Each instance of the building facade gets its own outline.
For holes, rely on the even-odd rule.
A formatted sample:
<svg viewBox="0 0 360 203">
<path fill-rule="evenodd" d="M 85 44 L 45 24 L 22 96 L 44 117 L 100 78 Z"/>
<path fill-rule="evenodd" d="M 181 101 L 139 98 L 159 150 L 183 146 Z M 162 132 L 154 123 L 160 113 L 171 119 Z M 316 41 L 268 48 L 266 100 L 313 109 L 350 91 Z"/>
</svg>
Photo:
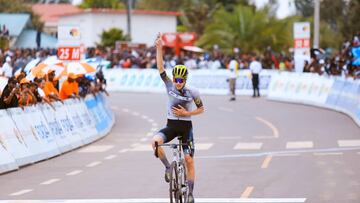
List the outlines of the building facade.
<svg viewBox="0 0 360 203">
<path fill-rule="evenodd" d="M 125 10 L 94 9 L 88 9 L 81 12 L 63 15 L 59 17 L 58 25 L 70 25 L 79 26 L 81 37 L 81 43 L 86 47 L 94 47 L 98 42 L 99 44 L 101 39 L 100 37 L 102 32 L 114 28 L 122 29 L 124 34 L 127 34 L 127 16 Z M 131 31 L 132 35 L 131 38 L 133 43 L 144 43 L 148 46 L 153 46 L 155 38 L 158 32 L 176 32 L 177 21 L 176 17 L 180 14 L 176 12 L 148 11 L 140 11 L 134 10 L 132 14 L 131 23 Z"/>
</svg>

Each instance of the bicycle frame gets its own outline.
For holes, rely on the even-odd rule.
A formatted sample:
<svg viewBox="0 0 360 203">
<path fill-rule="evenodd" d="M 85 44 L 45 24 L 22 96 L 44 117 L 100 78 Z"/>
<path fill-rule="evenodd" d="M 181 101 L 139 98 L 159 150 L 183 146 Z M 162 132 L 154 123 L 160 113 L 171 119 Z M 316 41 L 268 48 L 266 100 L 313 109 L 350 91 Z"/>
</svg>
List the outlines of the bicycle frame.
<svg viewBox="0 0 360 203">
<path fill-rule="evenodd" d="M 188 192 L 188 187 L 186 177 L 186 170 L 185 161 L 182 154 L 183 150 L 182 151 L 182 146 L 188 146 L 187 144 L 183 144 L 181 139 L 178 136 L 179 144 L 163 144 L 159 145 L 155 143 L 156 148 L 155 150 L 155 154 L 157 157 L 157 147 L 160 146 L 166 146 L 171 148 L 172 150 L 173 157 L 172 162 L 173 164 L 175 161 L 175 165 L 177 172 L 177 178 L 175 178 L 179 181 L 177 183 L 177 187 L 179 190 L 178 192 L 180 193 L 178 198 L 175 198 L 177 203 L 178 201 L 183 202 L 181 197 L 184 197 L 184 203 L 185 203 L 187 198 Z"/>
</svg>

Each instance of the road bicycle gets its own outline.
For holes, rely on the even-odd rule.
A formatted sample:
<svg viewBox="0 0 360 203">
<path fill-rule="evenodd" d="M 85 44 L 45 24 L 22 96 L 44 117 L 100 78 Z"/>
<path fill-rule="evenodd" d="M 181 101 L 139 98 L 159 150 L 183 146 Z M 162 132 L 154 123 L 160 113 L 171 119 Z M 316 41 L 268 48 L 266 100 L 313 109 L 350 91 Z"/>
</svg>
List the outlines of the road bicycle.
<svg viewBox="0 0 360 203">
<path fill-rule="evenodd" d="M 182 146 L 188 146 L 188 144 L 183 144 L 181 138 L 182 137 L 178 137 L 179 144 L 163 144 L 159 145 L 156 141 L 155 144 L 155 154 L 157 158 L 158 156 L 158 147 L 160 146 L 169 147 L 172 149 L 173 155 L 173 160 L 170 166 L 170 174 L 169 191 L 170 203 L 185 203 L 187 202 L 188 194 L 188 190 L 187 177 L 185 163 L 184 159 L 182 155 Z"/>
</svg>

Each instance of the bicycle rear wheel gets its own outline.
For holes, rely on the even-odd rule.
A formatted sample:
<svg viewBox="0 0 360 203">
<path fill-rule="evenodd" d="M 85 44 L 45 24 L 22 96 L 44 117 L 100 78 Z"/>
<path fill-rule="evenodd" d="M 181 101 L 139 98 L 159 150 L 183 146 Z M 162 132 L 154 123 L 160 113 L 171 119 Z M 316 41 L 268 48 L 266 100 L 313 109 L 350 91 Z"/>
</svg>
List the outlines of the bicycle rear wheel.
<svg viewBox="0 0 360 203">
<path fill-rule="evenodd" d="M 169 187 L 170 203 L 179 203 L 180 197 L 179 199 L 180 194 L 179 185 L 178 174 L 177 165 L 175 161 L 171 163 L 170 170 L 171 168 L 170 177 Z"/>
</svg>

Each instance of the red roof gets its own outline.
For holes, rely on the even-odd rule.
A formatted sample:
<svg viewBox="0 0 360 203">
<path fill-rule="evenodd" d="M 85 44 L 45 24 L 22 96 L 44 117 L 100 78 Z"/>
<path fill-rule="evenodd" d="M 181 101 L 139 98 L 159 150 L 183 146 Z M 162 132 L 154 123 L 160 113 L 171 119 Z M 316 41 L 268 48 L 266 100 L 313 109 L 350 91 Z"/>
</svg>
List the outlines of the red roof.
<svg viewBox="0 0 360 203">
<path fill-rule="evenodd" d="M 70 4 L 34 4 L 32 7 L 33 12 L 40 16 L 40 20 L 43 22 L 57 22 L 59 17 L 59 16 L 68 14 L 73 13 L 79 12 L 83 11 L 79 8 Z"/>
<path fill-rule="evenodd" d="M 109 9 L 98 9 L 92 8 L 94 9 L 88 9 L 77 11 L 70 13 L 65 13 L 60 16 L 69 16 L 81 14 L 86 13 L 102 13 L 121 14 L 126 14 L 127 10 Z M 146 10 L 133 10 L 133 14 L 153 15 L 163 15 L 174 16 L 178 16 L 183 15 L 179 12 L 173 11 L 164 11 Z"/>
</svg>

